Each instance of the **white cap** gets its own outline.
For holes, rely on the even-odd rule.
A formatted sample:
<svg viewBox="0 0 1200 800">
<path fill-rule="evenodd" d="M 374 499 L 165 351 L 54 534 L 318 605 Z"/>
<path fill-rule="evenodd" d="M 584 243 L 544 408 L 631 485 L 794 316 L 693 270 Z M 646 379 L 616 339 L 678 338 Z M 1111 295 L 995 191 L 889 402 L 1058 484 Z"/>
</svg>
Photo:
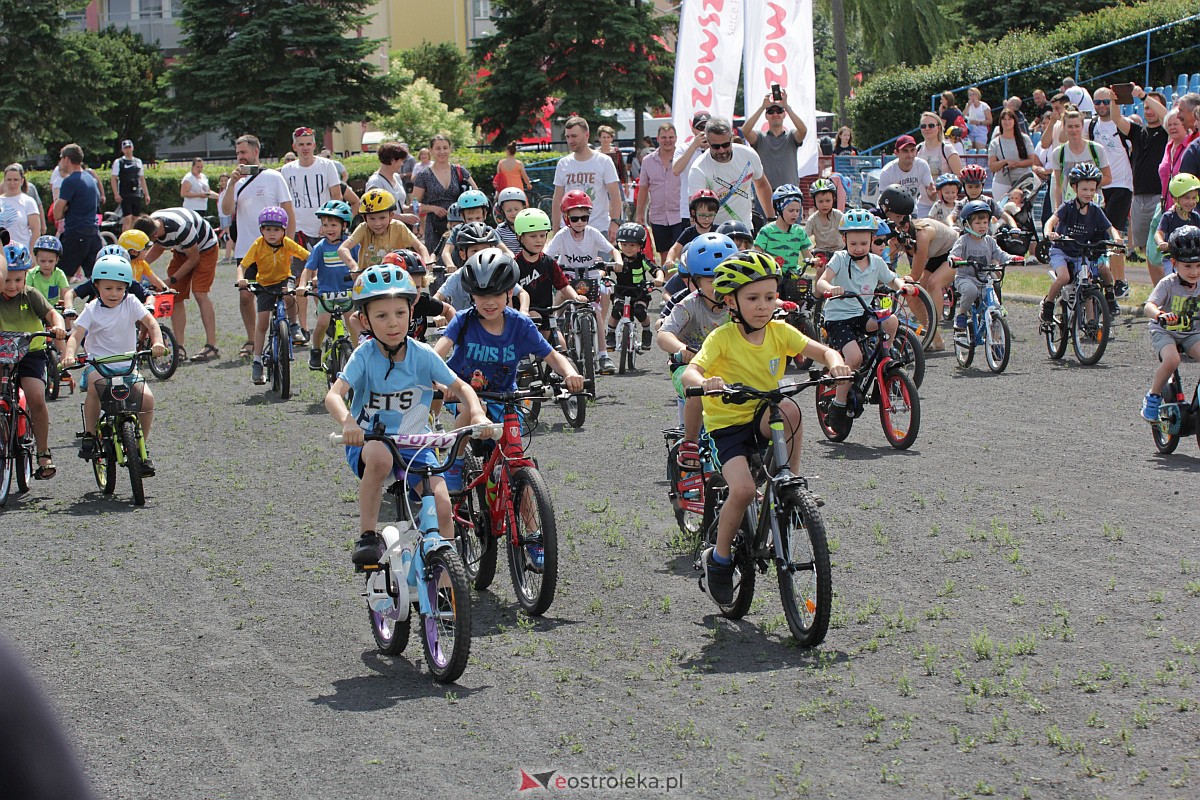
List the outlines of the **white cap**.
<svg viewBox="0 0 1200 800">
<path fill-rule="evenodd" d="M 132 140 L 126 139 L 121 142 L 121 148 L 123 149 L 129 147 L 134 147 Z"/>
</svg>

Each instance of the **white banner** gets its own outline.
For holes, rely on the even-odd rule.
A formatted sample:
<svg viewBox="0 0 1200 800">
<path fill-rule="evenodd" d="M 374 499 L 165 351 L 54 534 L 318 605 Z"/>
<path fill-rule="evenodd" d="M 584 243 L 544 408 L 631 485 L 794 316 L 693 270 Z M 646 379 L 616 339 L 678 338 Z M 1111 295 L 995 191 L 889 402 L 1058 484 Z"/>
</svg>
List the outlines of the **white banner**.
<svg viewBox="0 0 1200 800">
<path fill-rule="evenodd" d="M 745 78 L 744 101 L 746 119 L 756 110 L 774 82 L 787 91 L 789 104 L 807 126 L 808 134 L 798 154 L 798 175 L 802 177 L 817 174 L 819 149 L 816 132 L 815 79 L 812 31 L 812 0 L 753 0 L 745 5 Z M 767 126 L 764 114 L 760 127 L 765 131 Z"/>
<path fill-rule="evenodd" d="M 684 0 L 681 7 L 679 33 L 676 48 L 676 71 L 672 109 L 672 118 L 678 133 L 681 146 L 692 140 L 691 122 L 696 112 L 731 118 L 735 112 L 735 102 L 744 41 L 743 0 Z M 750 0 L 749 6 L 755 6 L 760 0 Z"/>
</svg>

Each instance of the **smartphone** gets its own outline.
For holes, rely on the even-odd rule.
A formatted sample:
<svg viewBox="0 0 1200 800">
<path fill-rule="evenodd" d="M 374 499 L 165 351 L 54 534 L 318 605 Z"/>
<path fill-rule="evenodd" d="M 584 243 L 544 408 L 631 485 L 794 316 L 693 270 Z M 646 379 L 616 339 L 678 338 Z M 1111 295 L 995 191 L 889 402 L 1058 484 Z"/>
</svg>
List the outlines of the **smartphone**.
<svg viewBox="0 0 1200 800">
<path fill-rule="evenodd" d="M 772 97 L 774 101 L 778 102 L 782 101 L 782 96 L 780 87 L 778 83 L 771 83 L 771 89 Z"/>
<path fill-rule="evenodd" d="M 254 176 L 260 173 L 262 168 L 261 165 L 253 164 L 255 165 L 243 165 L 242 171 L 248 176 Z"/>
<path fill-rule="evenodd" d="M 1131 104 L 1134 102 L 1133 89 L 1134 83 L 1119 83 L 1114 84 L 1110 87 L 1115 94 L 1117 103 L 1123 105 Z"/>
</svg>

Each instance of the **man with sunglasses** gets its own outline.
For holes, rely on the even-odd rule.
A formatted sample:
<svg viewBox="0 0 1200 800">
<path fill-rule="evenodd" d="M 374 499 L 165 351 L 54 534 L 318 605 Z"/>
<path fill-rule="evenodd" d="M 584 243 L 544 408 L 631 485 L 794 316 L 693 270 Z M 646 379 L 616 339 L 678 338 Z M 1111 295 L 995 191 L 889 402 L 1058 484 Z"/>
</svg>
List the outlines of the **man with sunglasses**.
<svg viewBox="0 0 1200 800">
<path fill-rule="evenodd" d="M 743 124 L 742 130 L 746 143 L 758 153 L 763 165 L 764 174 L 771 187 L 776 188 L 785 185 L 799 183 L 798 164 L 798 152 L 807 134 L 807 126 L 789 105 L 786 90 L 780 89 L 780 100 L 775 100 L 772 93 L 767 93 L 759 107 Z M 758 132 L 759 117 L 765 112 L 769 128 L 765 132 Z M 795 128 L 787 130 L 784 125 L 785 116 Z"/>
<path fill-rule="evenodd" d="M 763 172 L 762 162 L 753 148 L 733 142 L 733 131 L 728 119 L 715 117 L 708 120 L 705 129 L 708 151 L 697 159 L 689 173 L 688 186 L 691 194 L 706 189 L 715 193 L 720 205 L 714 225 L 719 225 L 727 221 L 739 221 L 752 224 L 753 201 L 755 193 L 762 208 L 773 211 L 771 200 L 771 187 Z M 773 214 L 767 221 L 775 219 Z"/>
<path fill-rule="evenodd" d="M 297 154 L 297 159 L 282 166 L 280 172 L 287 183 L 293 202 L 296 242 L 308 250 L 322 238 L 320 232 L 320 221 L 315 212 L 330 200 L 342 200 L 341 179 L 337 167 L 332 160 L 316 155 L 315 132 L 313 128 L 301 126 L 293 131 L 292 150 Z M 299 323 L 304 332 L 308 330 L 307 319 L 308 302 L 301 302 L 298 309 Z M 293 276 L 298 277 L 305 265 L 304 261 L 294 258 L 292 265 Z"/>
</svg>

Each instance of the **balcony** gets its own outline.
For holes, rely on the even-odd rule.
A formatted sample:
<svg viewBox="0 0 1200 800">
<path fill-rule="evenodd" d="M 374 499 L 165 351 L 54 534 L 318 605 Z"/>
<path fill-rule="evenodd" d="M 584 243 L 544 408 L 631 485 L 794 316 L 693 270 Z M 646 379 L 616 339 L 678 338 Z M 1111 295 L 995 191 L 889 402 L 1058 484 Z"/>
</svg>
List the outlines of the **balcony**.
<svg viewBox="0 0 1200 800">
<path fill-rule="evenodd" d="M 160 50 L 171 52 L 179 50 L 182 46 L 183 33 L 178 25 L 178 20 L 174 18 L 152 17 L 145 14 L 135 16 L 129 13 L 113 13 L 103 12 L 98 15 L 99 27 L 102 29 L 110 26 L 140 34 L 148 42 L 156 44 Z"/>
</svg>

